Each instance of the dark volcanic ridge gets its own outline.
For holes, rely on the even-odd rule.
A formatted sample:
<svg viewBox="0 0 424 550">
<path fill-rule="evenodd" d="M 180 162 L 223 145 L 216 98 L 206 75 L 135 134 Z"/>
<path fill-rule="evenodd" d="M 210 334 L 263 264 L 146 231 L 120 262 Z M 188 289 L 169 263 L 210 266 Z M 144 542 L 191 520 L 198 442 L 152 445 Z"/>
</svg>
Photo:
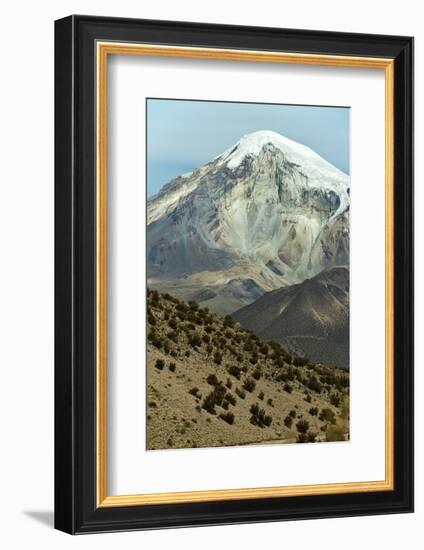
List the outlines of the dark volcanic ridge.
<svg viewBox="0 0 424 550">
<path fill-rule="evenodd" d="M 313 361 L 345 368 L 349 368 L 349 270 L 347 266 L 337 266 L 325 270 L 314 277 L 301 283 L 266 293 L 256 301 L 232 314 L 233 318 L 240 322 L 242 326 L 254 332 L 261 338 L 267 340 L 274 340 L 286 346 L 293 352 L 305 355 Z"/>
</svg>

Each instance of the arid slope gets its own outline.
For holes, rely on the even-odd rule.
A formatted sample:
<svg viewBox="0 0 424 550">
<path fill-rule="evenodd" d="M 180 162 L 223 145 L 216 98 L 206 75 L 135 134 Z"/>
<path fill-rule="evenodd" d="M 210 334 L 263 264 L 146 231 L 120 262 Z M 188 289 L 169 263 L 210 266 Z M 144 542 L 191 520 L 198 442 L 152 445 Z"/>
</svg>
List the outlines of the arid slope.
<svg viewBox="0 0 424 550">
<path fill-rule="evenodd" d="M 244 329 L 230 317 L 220 317 L 195 303 L 182 302 L 167 294 L 148 290 L 147 443 L 147 449 L 208 447 L 251 444 L 309 442 L 331 440 L 344 440 L 348 438 L 348 399 L 349 377 L 346 371 L 309 363 L 306 359 L 292 356 L 276 342 L 265 343 L 250 331 Z"/>
</svg>

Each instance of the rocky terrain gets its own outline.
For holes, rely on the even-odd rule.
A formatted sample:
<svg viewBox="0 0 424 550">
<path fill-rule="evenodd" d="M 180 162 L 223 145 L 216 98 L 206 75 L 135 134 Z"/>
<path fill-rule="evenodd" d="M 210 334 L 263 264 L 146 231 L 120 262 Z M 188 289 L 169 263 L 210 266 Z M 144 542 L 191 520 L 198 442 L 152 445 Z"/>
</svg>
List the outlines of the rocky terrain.
<svg viewBox="0 0 424 550">
<path fill-rule="evenodd" d="M 230 316 L 220 316 L 194 302 L 187 303 L 169 295 L 149 290 L 147 305 L 147 385 L 147 449 L 159 449 L 209 447 L 232 445 L 285 443 L 308 443 L 349 439 L 349 375 L 346 371 L 311 362 L 306 358 L 293 355 L 277 342 L 261 340 L 256 334 L 243 328 Z"/>
</svg>

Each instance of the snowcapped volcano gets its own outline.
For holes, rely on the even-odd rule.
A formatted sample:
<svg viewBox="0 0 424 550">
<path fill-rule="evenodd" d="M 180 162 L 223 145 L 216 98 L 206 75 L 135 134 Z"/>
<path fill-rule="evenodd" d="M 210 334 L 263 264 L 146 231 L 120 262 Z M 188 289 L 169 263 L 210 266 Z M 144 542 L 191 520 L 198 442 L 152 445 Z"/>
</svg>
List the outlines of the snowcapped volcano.
<svg viewBox="0 0 424 550">
<path fill-rule="evenodd" d="M 321 157 L 311 149 L 272 131 L 259 131 L 244 136 L 232 147 L 199 169 L 173 180 L 148 202 L 147 246 L 148 250 L 148 285 L 168 291 L 184 299 L 194 299 L 220 312 L 230 312 L 253 301 L 266 292 L 310 278 L 329 266 L 348 264 L 349 244 L 348 218 L 349 210 L 349 177 Z"/>
</svg>

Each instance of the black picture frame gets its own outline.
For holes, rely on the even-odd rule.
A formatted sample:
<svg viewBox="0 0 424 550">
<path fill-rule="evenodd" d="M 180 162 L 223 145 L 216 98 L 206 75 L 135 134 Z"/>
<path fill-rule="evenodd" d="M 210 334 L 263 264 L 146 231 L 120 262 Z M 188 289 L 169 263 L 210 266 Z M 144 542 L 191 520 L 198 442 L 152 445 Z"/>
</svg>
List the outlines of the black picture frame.
<svg viewBox="0 0 424 550">
<path fill-rule="evenodd" d="M 55 528 L 72 534 L 141 529 L 257 522 L 409 512 L 413 512 L 413 39 L 408 37 L 235 26 L 83 16 L 74 15 L 55 21 Z M 326 54 L 338 56 L 382 57 L 393 59 L 395 71 L 394 90 L 394 252 L 394 305 L 395 317 L 394 342 L 394 490 L 356 493 L 191 503 L 99 508 L 96 503 L 96 183 L 96 160 L 95 43 L 100 40 L 160 44 Z"/>
</svg>

